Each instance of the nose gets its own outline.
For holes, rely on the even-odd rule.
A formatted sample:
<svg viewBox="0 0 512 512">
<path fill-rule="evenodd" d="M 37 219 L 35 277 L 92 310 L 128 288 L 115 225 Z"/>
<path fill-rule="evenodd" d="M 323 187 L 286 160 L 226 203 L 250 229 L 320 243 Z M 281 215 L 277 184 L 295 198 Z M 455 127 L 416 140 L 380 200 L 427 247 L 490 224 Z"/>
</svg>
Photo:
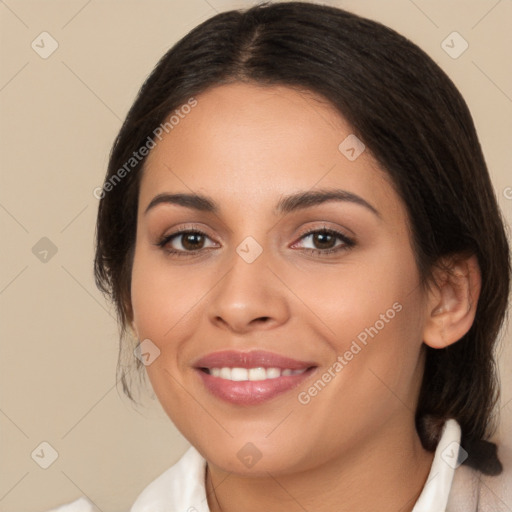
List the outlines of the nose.
<svg viewBox="0 0 512 512">
<path fill-rule="evenodd" d="M 289 319 L 290 311 L 286 293 L 287 289 L 283 283 L 269 267 L 265 249 L 257 259 L 248 264 L 236 251 L 230 261 L 231 265 L 230 269 L 213 290 L 210 298 L 208 314 L 210 322 L 221 328 L 229 330 L 234 333 L 241 334 L 260 329 L 264 330 L 274 328 L 285 323 Z"/>
</svg>

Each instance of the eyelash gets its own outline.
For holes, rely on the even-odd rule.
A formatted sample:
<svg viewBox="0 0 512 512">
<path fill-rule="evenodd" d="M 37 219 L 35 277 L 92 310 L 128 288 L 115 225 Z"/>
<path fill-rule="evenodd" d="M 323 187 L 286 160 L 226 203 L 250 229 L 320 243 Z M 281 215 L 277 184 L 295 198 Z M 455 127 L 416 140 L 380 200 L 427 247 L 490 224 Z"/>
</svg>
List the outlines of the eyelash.
<svg viewBox="0 0 512 512">
<path fill-rule="evenodd" d="M 340 232 L 329 228 L 324 227 L 320 228 L 311 229 L 302 234 L 298 239 L 301 240 L 312 234 L 316 234 L 320 233 L 325 234 L 332 235 L 341 240 L 344 243 L 335 247 L 330 249 L 312 249 L 308 248 L 302 249 L 312 254 L 317 254 L 323 257 L 329 254 L 335 253 L 348 250 L 355 245 L 355 241 Z M 165 247 L 171 240 L 184 234 L 194 234 L 203 236 L 209 238 L 207 234 L 202 231 L 197 229 L 184 228 L 168 235 L 163 236 L 155 245 L 159 246 L 164 251 L 171 255 L 179 257 L 189 257 L 194 256 L 203 249 L 192 251 L 186 251 L 171 249 Z"/>
<path fill-rule="evenodd" d="M 330 254 L 348 250 L 355 245 L 355 241 L 342 233 L 333 229 L 328 228 L 324 226 L 325 227 L 319 228 L 313 228 L 308 230 L 300 235 L 299 240 L 301 240 L 313 234 L 318 234 L 318 233 L 331 235 L 337 238 L 343 242 L 343 243 L 330 249 L 312 249 L 308 248 L 302 249 L 309 253 L 317 255 L 324 257 Z"/>
</svg>

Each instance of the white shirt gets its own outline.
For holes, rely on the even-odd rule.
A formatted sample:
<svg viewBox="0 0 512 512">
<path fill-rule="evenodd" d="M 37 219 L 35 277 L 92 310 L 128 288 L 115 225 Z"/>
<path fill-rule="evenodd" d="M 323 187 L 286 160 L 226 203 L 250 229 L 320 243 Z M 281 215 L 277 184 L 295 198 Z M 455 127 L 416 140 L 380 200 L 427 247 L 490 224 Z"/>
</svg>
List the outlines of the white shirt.
<svg viewBox="0 0 512 512">
<path fill-rule="evenodd" d="M 444 425 L 442 435 L 438 444 L 427 480 L 412 512 L 497 512 L 510 510 L 506 504 L 500 505 L 499 501 L 491 496 L 486 498 L 485 504 L 482 498 L 480 473 L 459 465 L 458 460 L 461 432 L 459 424 L 451 418 Z M 176 464 L 168 469 L 148 485 L 140 494 L 131 508 L 129 512 L 210 512 L 206 498 L 205 479 L 206 461 L 194 447 L 190 447 Z M 85 498 L 81 498 L 48 512 L 96 512 L 96 509 L 90 501 Z M 454 481 L 458 484 L 452 487 Z"/>
</svg>

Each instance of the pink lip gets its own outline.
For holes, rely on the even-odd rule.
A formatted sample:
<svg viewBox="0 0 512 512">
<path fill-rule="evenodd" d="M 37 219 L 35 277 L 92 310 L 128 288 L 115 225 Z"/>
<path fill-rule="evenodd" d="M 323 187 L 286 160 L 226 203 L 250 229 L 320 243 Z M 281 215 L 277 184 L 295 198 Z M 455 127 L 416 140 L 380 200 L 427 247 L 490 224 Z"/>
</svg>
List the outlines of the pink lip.
<svg viewBox="0 0 512 512">
<path fill-rule="evenodd" d="M 296 387 L 316 370 L 315 363 L 296 360 L 273 353 L 262 351 L 245 352 L 229 351 L 223 351 L 210 354 L 200 359 L 194 364 L 197 373 L 208 391 L 218 398 L 236 405 L 256 405 L 267 401 Z M 204 368 L 220 368 L 222 367 L 257 368 L 255 367 L 289 369 L 295 370 L 305 369 L 304 373 L 287 376 L 281 376 L 276 378 L 259 381 L 232 381 L 211 375 L 205 372 Z"/>
<path fill-rule="evenodd" d="M 245 352 L 228 350 L 212 353 L 199 359 L 192 365 L 198 368 L 215 368 L 228 367 L 251 368 L 261 367 L 266 368 L 271 368 L 290 369 L 295 370 L 308 368 L 315 365 L 315 362 L 301 361 L 293 359 L 270 352 L 258 350 L 249 352 Z"/>
</svg>

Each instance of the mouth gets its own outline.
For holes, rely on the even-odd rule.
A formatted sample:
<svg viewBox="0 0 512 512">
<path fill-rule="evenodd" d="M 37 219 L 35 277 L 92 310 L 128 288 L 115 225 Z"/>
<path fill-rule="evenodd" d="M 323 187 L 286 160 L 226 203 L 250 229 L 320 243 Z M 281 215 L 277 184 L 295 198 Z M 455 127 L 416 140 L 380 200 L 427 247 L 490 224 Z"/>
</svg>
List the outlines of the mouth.
<svg viewBox="0 0 512 512">
<path fill-rule="evenodd" d="M 310 368 L 294 369 L 273 367 L 267 368 L 262 367 L 250 368 L 244 368 L 236 367 L 234 368 L 226 367 L 220 368 L 199 368 L 204 372 L 215 377 L 235 382 L 250 381 L 263 381 L 278 378 L 284 376 L 299 375 L 307 371 Z"/>
<path fill-rule="evenodd" d="M 206 356 L 195 363 L 195 370 L 207 392 L 224 401 L 237 405 L 254 405 L 263 403 L 292 390 L 315 372 L 318 366 L 310 362 L 296 360 L 268 352 L 259 351 L 247 352 L 223 351 Z"/>
</svg>

